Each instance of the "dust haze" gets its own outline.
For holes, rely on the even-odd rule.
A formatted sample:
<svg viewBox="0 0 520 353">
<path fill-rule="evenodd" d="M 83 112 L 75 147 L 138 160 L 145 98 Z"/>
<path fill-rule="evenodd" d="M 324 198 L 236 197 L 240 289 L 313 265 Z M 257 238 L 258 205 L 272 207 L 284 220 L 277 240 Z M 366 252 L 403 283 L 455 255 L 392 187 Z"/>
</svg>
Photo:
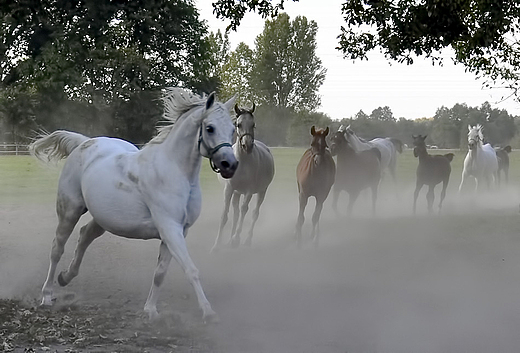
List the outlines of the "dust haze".
<svg viewBox="0 0 520 353">
<path fill-rule="evenodd" d="M 321 216 L 321 237 L 319 247 L 315 248 L 310 240 L 310 220 L 315 206 L 312 200 L 307 207 L 304 235 L 307 240 L 301 249 L 296 248 L 293 236 L 298 207 L 296 187 L 288 190 L 271 187 L 261 210 L 251 248 L 223 249 L 216 253 L 209 253 L 217 234 L 223 200 L 219 191 L 204 194 L 202 215 L 190 231 L 187 240 L 190 253 L 201 274 L 202 283 L 209 300 L 222 322 L 204 329 L 214 344 L 214 352 L 245 353 L 393 352 L 397 353 L 418 352 L 514 352 L 520 347 L 520 225 L 518 211 L 519 194 L 516 186 L 502 187 L 497 191 L 457 195 L 455 182 L 451 183 L 442 213 L 429 215 L 426 211 L 425 189 L 419 197 L 417 215 L 412 216 L 413 185 L 395 186 L 387 181 L 381 187 L 376 218 L 371 216 L 368 191 L 361 195 L 350 218 L 345 217 L 347 196 L 342 192 L 338 208 L 342 213 L 339 217 L 332 212 L 330 195 Z M 151 284 L 159 247 L 158 241 L 127 240 L 107 234 L 93 243 L 87 251 L 80 273 L 67 288 L 56 288 L 56 292 L 74 292 L 80 303 L 122 302 L 141 312 Z M 54 205 L 1 206 L 0 281 L 0 298 L 18 298 L 37 301 L 47 270 L 49 253 L 56 223 Z M 194 292 L 177 264 L 172 262 L 159 299 L 159 311 L 173 311 L 188 322 L 200 322 L 201 318 Z M 78 225 L 68 242 L 58 272 L 69 265 L 78 236 Z M 248 230 L 254 197 L 244 227 L 243 240 Z M 231 216 L 224 240 L 229 240 Z M 85 215 L 80 224 L 89 221 Z"/>
</svg>

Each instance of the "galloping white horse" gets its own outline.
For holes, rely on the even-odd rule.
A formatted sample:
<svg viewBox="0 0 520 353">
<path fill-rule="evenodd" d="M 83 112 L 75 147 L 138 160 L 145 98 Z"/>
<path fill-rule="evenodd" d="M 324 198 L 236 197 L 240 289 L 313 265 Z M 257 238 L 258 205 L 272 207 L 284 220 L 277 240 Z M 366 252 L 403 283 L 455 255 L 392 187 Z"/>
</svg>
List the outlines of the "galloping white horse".
<svg viewBox="0 0 520 353">
<path fill-rule="evenodd" d="M 212 251 L 218 249 L 225 224 L 227 223 L 230 203 L 232 198 L 234 211 L 233 216 L 231 245 L 237 247 L 240 243 L 240 234 L 242 230 L 245 215 L 248 211 L 248 206 L 254 194 L 257 194 L 256 206 L 253 212 L 252 222 L 248 236 L 244 244 L 250 247 L 252 239 L 254 227 L 259 215 L 259 209 L 264 200 L 267 189 L 273 179 L 274 173 L 274 159 L 268 147 L 260 141 L 256 140 L 254 135 L 255 125 L 253 113 L 255 109 L 255 105 L 250 109 L 242 109 L 235 105 L 236 118 L 235 123 L 237 136 L 237 140 L 233 146 L 234 152 L 239 162 L 239 165 L 233 178 L 229 179 L 225 181 L 224 195 L 224 209 L 222 214 L 219 232 Z M 241 195 L 245 195 L 240 211 L 240 218 L 237 229 L 237 223 L 239 215 L 239 204 Z"/>
<path fill-rule="evenodd" d="M 475 190 L 478 190 L 478 185 L 481 179 L 486 181 L 489 189 L 491 182 L 497 180 L 498 162 L 496 152 L 490 144 L 483 144 L 484 139 L 482 125 L 478 124 L 477 126 L 473 126 L 468 125 L 468 147 L 469 149 L 464 161 L 464 168 L 462 174 L 462 179 L 459 188 L 460 193 L 467 177 L 471 176 L 475 178 Z"/>
<path fill-rule="evenodd" d="M 395 171 L 397 159 L 397 153 L 402 153 L 402 143 L 399 139 L 387 137 L 388 138 L 375 138 L 369 141 L 366 141 L 358 137 L 353 130 L 349 126 L 345 127 L 341 125 L 338 131 L 342 131 L 344 134 L 348 142 L 357 153 L 365 150 L 369 150 L 375 147 L 381 152 L 381 171 L 383 172 L 388 169 L 395 182 Z"/>
<path fill-rule="evenodd" d="M 92 241 L 107 231 L 119 236 L 136 239 L 161 239 L 159 257 L 151 289 L 144 308 L 151 320 L 158 317 L 156 306 L 159 290 L 172 257 L 180 264 L 194 289 L 205 321 L 214 321 L 218 320 L 203 291 L 199 278 L 199 272 L 189 256 L 185 240 L 189 227 L 193 225 L 201 212 L 201 193 L 199 178 L 202 156 L 209 158 L 212 168 L 226 178 L 233 176 L 238 164 L 231 145 L 234 128 L 229 113 L 234 103 L 234 97 L 225 103 L 216 102 L 213 92 L 205 99 L 178 88 L 169 88 L 163 98 L 165 110 L 164 118 L 171 123 L 160 130 L 159 134 L 141 150 L 123 140 L 105 137 L 91 138 L 69 131 L 57 131 L 34 142 L 30 147 L 32 154 L 41 160 L 50 161 L 68 157 L 64 165 L 58 184 L 57 213 L 59 221 L 51 253 L 49 271 L 42 290 L 42 305 L 52 305 L 53 282 L 57 265 L 63 253 L 65 244 L 82 214 L 89 211 L 93 219 L 81 229 L 74 257 L 67 271 L 61 272 L 58 277 L 59 284 L 64 287 L 77 275 L 85 251 Z"/>
</svg>

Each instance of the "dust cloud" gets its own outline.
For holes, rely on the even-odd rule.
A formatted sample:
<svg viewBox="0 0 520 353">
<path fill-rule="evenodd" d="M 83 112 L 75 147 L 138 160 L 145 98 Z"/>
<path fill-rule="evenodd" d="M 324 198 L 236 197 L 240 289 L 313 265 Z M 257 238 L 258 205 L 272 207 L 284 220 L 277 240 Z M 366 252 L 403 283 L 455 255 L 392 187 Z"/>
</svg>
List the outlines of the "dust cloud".
<svg viewBox="0 0 520 353">
<path fill-rule="evenodd" d="M 214 351 L 230 353 L 320 353 L 339 352 L 344 353 L 513 352 L 520 348 L 520 226 L 518 211 L 518 188 L 510 187 L 491 192 L 457 194 L 455 185 L 451 185 L 441 214 L 427 214 L 424 189 L 419 198 L 417 215 L 412 215 L 413 186 L 392 187 L 390 182 L 381 187 L 376 217 L 371 217 L 369 192 L 363 193 L 354 208 L 353 217 L 346 217 L 346 194 L 341 195 L 339 204 L 340 216 L 334 215 L 328 198 L 322 214 L 320 246 L 316 249 L 310 240 L 310 220 L 315 202 L 308 202 L 304 232 L 307 242 L 298 250 L 293 237 L 298 205 L 296 190 L 269 190 L 258 220 L 252 247 L 224 248 L 216 253 L 209 253 L 217 234 L 222 204 L 220 192 L 205 194 L 202 214 L 190 231 L 187 241 L 190 253 L 201 274 L 202 283 L 209 300 L 220 317 L 222 323 L 206 327 L 206 332 L 215 344 Z M 74 292 L 82 302 L 118 301 L 142 310 L 151 283 L 159 246 L 157 241 L 128 240 L 107 234 L 94 242 L 88 250 L 78 277 L 67 287 L 56 291 Z M 18 297 L 37 298 L 47 270 L 49 252 L 56 222 L 52 205 L 28 205 L 1 210 L 0 223 L 5 224 L 0 247 L 0 298 Z M 159 299 L 159 310 L 176 312 L 187 321 L 201 322 L 194 292 L 177 264 L 172 262 Z M 78 226 L 67 245 L 59 270 L 65 268 L 71 260 L 78 234 Z M 245 224 L 242 239 L 247 235 L 254 198 Z M 229 240 L 231 216 L 226 231 L 225 241 Z"/>
</svg>

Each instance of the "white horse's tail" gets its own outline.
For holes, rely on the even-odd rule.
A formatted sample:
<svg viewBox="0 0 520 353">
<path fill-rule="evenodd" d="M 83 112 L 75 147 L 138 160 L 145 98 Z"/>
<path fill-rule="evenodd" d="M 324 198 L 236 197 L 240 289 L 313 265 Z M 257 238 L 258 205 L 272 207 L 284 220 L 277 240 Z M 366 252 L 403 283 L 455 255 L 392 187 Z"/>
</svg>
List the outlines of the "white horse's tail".
<svg viewBox="0 0 520 353">
<path fill-rule="evenodd" d="M 58 161 L 69 156 L 71 152 L 83 142 L 90 138 L 81 134 L 62 130 L 58 130 L 50 134 L 42 134 L 37 140 L 30 144 L 29 150 L 32 155 L 44 162 Z"/>
</svg>

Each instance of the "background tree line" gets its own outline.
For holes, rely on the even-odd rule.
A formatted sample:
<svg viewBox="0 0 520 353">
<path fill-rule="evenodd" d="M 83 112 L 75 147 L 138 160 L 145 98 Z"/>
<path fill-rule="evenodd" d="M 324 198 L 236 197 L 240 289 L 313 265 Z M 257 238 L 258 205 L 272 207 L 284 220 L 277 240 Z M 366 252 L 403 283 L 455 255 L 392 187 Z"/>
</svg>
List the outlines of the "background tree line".
<svg viewBox="0 0 520 353">
<path fill-rule="evenodd" d="M 413 133 L 429 134 L 429 144 L 450 148 L 465 146 L 466 124 L 482 123 L 486 129 L 486 135 L 493 144 L 515 143 L 516 122 L 507 112 L 494 109 L 487 103 L 475 109 L 460 103 L 450 109 L 441 106 L 433 118 L 416 120 L 395 119 L 389 107 L 378 107 L 369 116 L 362 111 L 351 117 L 338 121 L 318 111 L 320 104 L 319 89 L 325 79 L 326 71 L 316 53 L 317 24 L 299 15 L 293 21 L 287 14 L 281 13 L 265 21 L 264 30 L 256 39 L 254 49 L 242 42 L 232 51 L 227 36 L 219 32 L 210 33 L 190 0 L 169 1 L 121 0 L 114 2 L 101 2 L 94 0 L 27 0 L 0 3 L 0 117 L 3 127 L 3 141 L 24 142 L 38 130 L 68 129 L 92 136 L 101 135 L 120 137 L 138 144 L 149 141 L 162 114 L 159 98 L 161 88 L 168 86 L 181 86 L 199 93 L 217 91 L 222 100 L 237 94 L 239 104 L 246 106 L 256 103 L 257 137 L 272 146 L 306 146 L 309 141 L 309 130 L 312 125 L 337 127 L 341 124 L 350 124 L 362 137 L 396 136 L 408 144 Z"/>
</svg>

